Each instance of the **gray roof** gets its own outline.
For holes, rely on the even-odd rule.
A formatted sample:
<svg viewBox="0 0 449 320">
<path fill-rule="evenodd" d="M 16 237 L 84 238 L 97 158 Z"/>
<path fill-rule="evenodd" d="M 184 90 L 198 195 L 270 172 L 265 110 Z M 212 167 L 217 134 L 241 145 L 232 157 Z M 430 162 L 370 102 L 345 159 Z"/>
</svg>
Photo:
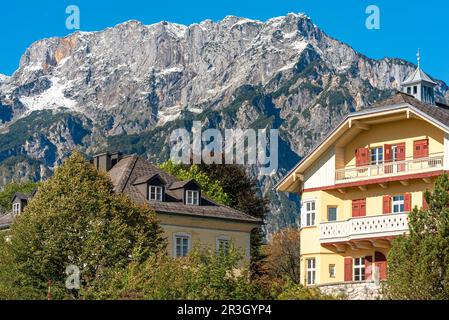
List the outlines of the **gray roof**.
<svg viewBox="0 0 449 320">
<path fill-rule="evenodd" d="M 148 182 L 148 181 L 157 176 L 161 177 L 157 173 L 153 173 L 151 174 L 136 178 L 133 183 L 135 185 L 136 185 Z"/>
<path fill-rule="evenodd" d="M 13 221 L 13 217 L 11 213 L 7 213 L 7 214 L 0 215 L 0 230 L 4 229 L 8 229 L 12 223 Z"/>
<path fill-rule="evenodd" d="M 116 192 L 122 192 L 126 194 L 133 200 L 139 203 L 145 203 L 157 213 L 185 215 L 231 220 L 258 224 L 263 222 L 261 220 L 242 212 L 223 205 L 217 204 L 203 196 L 200 206 L 185 205 L 176 192 L 170 191 L 171 186 L 177 187 L 190 181 L 181 181 L 158 167 L 153 165 L 148 161 L 136 155 L 130 155 L 123 158 L 108 172 Z M 157 201 L 150 201 L 139 190 L 134 184 L 135 181 L 140 181 L 142 177 L 146 178 L 154 175 L 158 174 L 170 187 L 166 189 L 166 196 L 163 202 Z"/>
<path fill-rule="evenodd" d="M 420 101 L 412 96 L 402 92 L 397 92 L 394 96 L 389 99 L 383 100 L 378 103 L 373 105 L 374 106 L 366 111 L 369 112 L 378 112 L 380 108 L 388 106 L 394 106 L 406 104 L 410 105 L 414 110 L 420 112 L 425 116 L 429 117 L 439 123 L 445 127 L 449 129 L 449 107 L 441 103 L 438 103 L 437 106 L 431 105 Z M 352 116 L 359 114 L 357 113 L 353 113 L 349 115 Z"/>
<path fill-rule="evenodd" d="M 418 67 L 410 76 L 406 78 L 402 84 L 403 85 L 408 85 L 421 82 L 424 81 L 435 85 L 438 83 L 436 83 L 423 71 Z"/>
<path fill-rule="evenodd" d="M 188 179 L 190 180 L 182 181 L 177 181 L 172 183 L 169 187 L 170 190 L 173 190 L 183 188 L 188 184 L 191 182 L 195 182 L 193 183 L 197 184 L 194 179 Z"/>
<path fill-rule="evenodd" d="M 16 198 L 20 198 L 19 199 L 28 201 L 29 199 L 33 197 L 34 193 L 34 191 L 32 194 L 28 194 L 17 192 L 13 195 L 12 201 L 13 200 Z"/>
</svg>

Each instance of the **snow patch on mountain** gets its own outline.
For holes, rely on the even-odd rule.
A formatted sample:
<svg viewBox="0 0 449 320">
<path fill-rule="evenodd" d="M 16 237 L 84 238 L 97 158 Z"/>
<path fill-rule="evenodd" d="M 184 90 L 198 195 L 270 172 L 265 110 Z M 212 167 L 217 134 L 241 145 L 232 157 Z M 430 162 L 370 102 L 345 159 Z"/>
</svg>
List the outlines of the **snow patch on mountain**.
<svg viewBox="0 0 449 320">
<path fill-rule="evenodd" d="M 181 115 L 182 106 L 178 105 L 174 105 L 176 106 L 169 107 L 159 111 L 158 116 L 158 120 L 157 125 L 160 126 L 168 122 L 173 121 L 179 118 Z"/>
<path fill-rule="evenodd" d="M 0 74 L 0 82 L 2 82 L 8 80 L 10 77 L 3 74 Z"/>
<path fill-rule="evenodd" d="M 74 111 L 78 111 L 76 110 L 77 102 L 69 98 L 64 95 L 64 91 L 70 86 L 70 82 L 62 82 L 59 78 L 53 77 L 50 80 L 52 84 L 47 90 L 38 95 L 32 96 L 21 96 L 20 100 L 27 108 L 27 114 L 37 110 L 52 109 L 67 108 Z"/>
</svg>

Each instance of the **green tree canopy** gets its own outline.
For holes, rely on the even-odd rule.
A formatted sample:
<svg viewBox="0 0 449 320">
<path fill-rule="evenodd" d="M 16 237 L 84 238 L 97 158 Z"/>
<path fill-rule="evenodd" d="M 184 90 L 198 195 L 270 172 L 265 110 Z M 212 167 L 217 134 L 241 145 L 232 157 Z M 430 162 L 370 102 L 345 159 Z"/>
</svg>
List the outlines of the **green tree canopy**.
<svg viewBox="0 0 449 320">
<path fill-rule="evenodd" d="M 64 298 L 71 297 L 65 286 L 67 265 L 75 265 L 81 270 L 81 287 L 88 287 L 103 277 L 110 268 L 125 268 L 131 262 L 140 263 L 165 247 L 165 240 L 161 237 L 162 232 L 152 211 L 147 207 L 135 205 L 126 195 L 114 193 L 112 184 L 105 173 L 99 172 L 82 157 L 78 152 L 74 152 L 55 172 L 54 176 L 39 187 L 37 194 L 29 203 L 25 210 L 14 223 L 10 232 L 11 242 L 0 241 L 0 282 L 9 284 L 10 288 L 3 288 L 3 292 L 12 293 L 23 288 L 29 288 L 21 298 L 46 298 L 48 280 L 53 281 L 53 298 Z"/>
<path fill-rule="evenodd" d="M 416 208 L 409 214 L 409 224 L 410 234 L 395 239 L 388 257 L 388 278 L 385 288 L 385 297 L 392 299 L 449 299 L 449 180 L 448 175 L 444 174 L 437 178 L 433 192 L 426 192 L 425 197 L 429 207 L 424 210 Z"/>
<path fill-rule="evenodd" d="M 211 251 L 194 247 L 190 254 L 183 258 L 173 258 L 166 255 L 154 255 L 142 263 L 132 263 L 125 269 L 111 270 L 108 277 L 105 277 L 103 282 L 98 282 L 97 286 L 89 288 L 85 294 L 88 298 L 97 299 L 133 299 L 158 300 L 190 300 L 261 299 L 260 291 L 256 284 L 250 282 L 248 278 L 248 271 L 241 266 L 241 253 L 232 246 L 227 255 L 221 254 Z"/>
<path fill-rule="evenodd" d="M 220 204 L 226 205 L 230 205 L 230 200 L 229 196 L 225 193 L 219 181 L 212 179 L 205 173 L 201 171 L 197 165 L 185 166 L 180 164 L 176 164 L 169 160 L 160 165 L 160 168 L 168 172 L 176 177 L 181 180 L 195 179 L 195 180 L 201 187 L 202 192 L 209 198 L 214 201 Z"/>
</svg>

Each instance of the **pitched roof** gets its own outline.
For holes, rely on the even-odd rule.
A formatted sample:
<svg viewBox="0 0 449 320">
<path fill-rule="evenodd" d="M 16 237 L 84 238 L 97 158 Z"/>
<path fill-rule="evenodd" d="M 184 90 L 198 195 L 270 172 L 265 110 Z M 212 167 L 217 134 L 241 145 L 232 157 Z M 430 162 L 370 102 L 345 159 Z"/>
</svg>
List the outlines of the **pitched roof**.
<svg viewBox="0 0 449 320">
<path fill-rule="evenodd" d="M 172 183 L 169 187 L 170 190 L 173 190 L 183 188 L 187 185 L 192 182 L 196 184 L 197 184 L 195 180 L 193 179 L 188 179 L 190 180 L 181 181 L 177 181 Z"/>
<path fill-rule="evenodd" d="M 391 106 L 393 107 L 398 105 L 405 104 L 412 106 L 415 110 L 420 111 L 425 115 L 445 126 L 449 129 L 449 107 L 443 104 L 439 104 L 439 106 L 433 106 L 423 102 L 415 98 L 411 95 L 401 92 L 397 92 L 394 96 L 388 99 L 379 102 L 374 104 L 372 108 L 366 110 L 366 112 L 363 111 L 351 113 L 350 116 L 354 116 L 366 113 L 375 113 L 381 111 L 383 107 Z"/>
<path fill-rule="evenodd" d="M 28 200 L 33 197 L 34 192 L 30 194 L 20 193 L 21 192 L 16 192 L 13 196 L 12 200 L 15 200 L 13 199 L 18 198 L 22 200 Z"/>
<path fill-rule="evenodd" d="M 350 113 L 341 121 L 339 125 L 332 130 L 315 148 L 299 161 L 297 165 L 292 168 L 273 188 L 277 190 L 290 176 L 320 148 L 350 119 L 371 114 L 374 115 L 382 112 L 398 110 L 404 110 L 408 108 L 436 125 L 439 126 L 445 131 L 449 133 L 449 106 L 441 103 L 437 103 L 437 106 L 427 104 L 418 100 L 413 96 L 403 92 L 398 92 L 390 98 L 380 101 L 369 108 L 361 111 Z"/>
<path fill-rule="evenodd" d="M 403 85 L 411 84 L 416 83 L 423 81 L 436 85 L 438 83 L 436 83 L 423 71 L 418 67 L 410 76 L 406 78 L 402 84 Z"/>
<path fill-rule="evenodd" d="M 160 177 L 159 174 L 155 173 L 153 173 L 151 174 L 136 178 L 133 183 L 135 185 L 136 185 L 148 182 L 150 180 L 156 177 Z M 161 178 L 160 178 L 160 179 L 164 180 Z"/>
<path fill-rule="evenodd" d="M 156 212 L 170 214 L 188 215 L 193 216 L 233 220 L 258 224 L 262 222 L 261 220 L 239 211 L 226 206 L 217 204 L 202 196 L 202 204 L 199 206 L 185 205 L 176 193 L 166 188 L 166 196 L 164 201 L 149 201 L 139 190 L 133 183 L 133 182 L 142 178 L 158 174 L 170 186 L 177 186 L 185 184 L 191 181 L 180 181 L 175 177 L 156 166 L 153 165 L 148 161 L 136 155 L 126 156 L 117 163 L 108 173 L 114 186 L 115 192 L 122 192 L 126 194 L 133 200 L 139 203 L 145 203 Z"/>
</svg>

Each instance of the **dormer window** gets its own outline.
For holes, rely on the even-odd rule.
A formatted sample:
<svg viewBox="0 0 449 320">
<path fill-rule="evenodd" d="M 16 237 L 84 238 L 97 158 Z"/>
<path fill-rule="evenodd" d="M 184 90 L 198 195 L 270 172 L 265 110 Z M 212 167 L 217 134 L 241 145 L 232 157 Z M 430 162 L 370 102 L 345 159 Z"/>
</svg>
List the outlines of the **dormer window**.
<svg viewBox="0 0 449 320">
<path fill-rule="evenodd" d="M 15 216 L 21 213 L 21 204 L 19 203 L 13 203 L 13 215 Z"/>
<path fill-rule="evenodd" d="M 186 204 L 191 205 L 199 205 L 199 191 L 193 190 L 187 190 L 186 193 Z"/>
<path fill-rule="evenodd" d="M 162 186 L 158 186 L 150 185 L 149 188 L 149 200 L 152 201 L 162 201 L 163 199 L 163 188 Z"/>
</svg>

